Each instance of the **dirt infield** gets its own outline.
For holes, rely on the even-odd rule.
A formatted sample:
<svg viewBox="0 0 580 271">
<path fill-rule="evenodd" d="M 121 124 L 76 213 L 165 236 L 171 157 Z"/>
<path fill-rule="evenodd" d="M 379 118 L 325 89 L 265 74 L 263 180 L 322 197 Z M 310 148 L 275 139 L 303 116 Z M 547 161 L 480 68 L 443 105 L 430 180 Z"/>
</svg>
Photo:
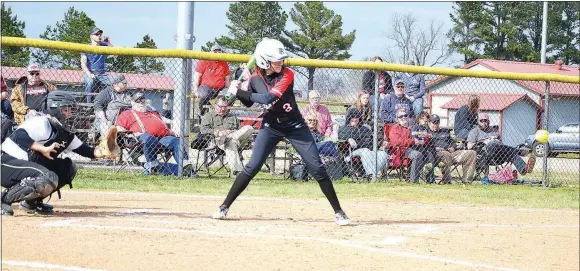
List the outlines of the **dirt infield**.
<svg viewBox="0 0 580 271">
<path fill-rule="evenodd" d="M 187 195 L 78 191 L 65 191 L 63 199 L 51 201 L 58 213 L 51 216 L 28 215 L 20 210 L 15 210 L 15 216 L 2 219 L 2 270 L 9 270 L 224 270 L 579 270 L 579 212 L 575 210 L 558 210 L 456 206 L 438 206 L 376 201 L 343 201 L 342 205 L 354 222 L 352 226 L 342 227 L 334 225 L 332 211 L 326 200 L 304 200 L 240 197 L 230 211 L 230 220 L 220 222 L 209 218 L 224 197 Z"/>
</svg>

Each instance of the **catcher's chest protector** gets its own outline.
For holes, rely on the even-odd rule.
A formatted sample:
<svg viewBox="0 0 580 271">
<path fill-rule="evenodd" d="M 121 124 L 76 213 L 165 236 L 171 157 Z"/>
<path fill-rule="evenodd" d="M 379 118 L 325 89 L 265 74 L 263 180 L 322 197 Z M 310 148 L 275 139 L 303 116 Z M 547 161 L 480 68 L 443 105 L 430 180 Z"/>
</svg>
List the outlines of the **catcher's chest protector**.
<svg viewBox="0 0 580 271">
<path fill-rule="evenodd" d="M 51 154 L 51 157 L 55 158 L 67 149 L 68 147 L 74 139 L 75 135 L 69 131 L 62 125 L 57 121 L 51 118 L 49 118 L 50 127 L 52 128 L 50 139 L 43 146 L 49 146 L 56 142 L 62 146 L 55 151 L 57 152 Z M 29 161 L 38 161 L 38 159 L 46 159 L 41 153 L 34 151 L 29 151 Z"/>
</svg>

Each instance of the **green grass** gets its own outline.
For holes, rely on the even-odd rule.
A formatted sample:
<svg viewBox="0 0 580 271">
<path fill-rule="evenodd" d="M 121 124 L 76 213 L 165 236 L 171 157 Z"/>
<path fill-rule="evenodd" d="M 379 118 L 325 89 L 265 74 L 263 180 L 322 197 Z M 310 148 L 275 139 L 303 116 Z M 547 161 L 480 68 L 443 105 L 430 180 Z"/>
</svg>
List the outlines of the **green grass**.
<svg viewBox="0 0 580 271">
<path fill-rule="evenodd" d="M 431 204 L 444 204 L 478 206 L 506 206 L 536 208 L 567 209 L 579 209 L 579 187 L 565 187 L 549 188 L 526 186 L 505 186 L 497 185 L 483 186 L 478 184 L 468 185 L 441 185 L 411 184 L 398 182 L 354 184 L 345 179 L 335 182 L 335 187 L 341 199 L 350 200 L 358 200 L 371 199 L 375 201 L 401 202 Z M 233 182 L 233 178 L 229 178 L 225 176 L 209 178 L 203 177 L 192 179 L 179 179 L 175 177 L 149 176 L 134 176 L 127 172 L 114 173 L 110 170 L 81 169 L 73 184 L 76 189 L 124 191 L 181 193 L 225 196 Z M 296 182 L 274 178 L 269 173 L 259 173 L 242 195 L 249 196 L 301 198 L 324 198 L 316 182 Z"/>
</svg>

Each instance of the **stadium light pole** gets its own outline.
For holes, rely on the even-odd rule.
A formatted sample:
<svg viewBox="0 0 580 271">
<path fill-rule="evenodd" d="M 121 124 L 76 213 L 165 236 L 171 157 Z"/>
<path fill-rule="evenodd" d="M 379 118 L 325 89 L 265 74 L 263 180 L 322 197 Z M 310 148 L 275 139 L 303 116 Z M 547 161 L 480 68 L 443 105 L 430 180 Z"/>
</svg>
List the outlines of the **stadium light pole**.
<svg viewBox="0 0 580 271">
<path fill-rule="evenodd" d="M 544 0 L 543 5 L 543 10 L 542 29 L 541 58 L 541 64 L 545 64 L 546 62 L 546 57 L 547 37 L 547 30 L 548 10 L 548 2 Z"/>
<path fill-rule="evenodd" d="M 187 146 L 188 142 L 189 130 L 186 124 L 186 119 L 189 115 L 188 113 L 189 109 L 187 95 L 191 92 L 192 70 L 191 60 L 183 58 L 180 64 L 181 67 L 175 70 L 180 71 L 175 76 L 175 86 L 172 113 L 172 130 L 179 131 L 179 140 L 180 146 Z M 176 49 L 192 50 L 194 39 L 193 33 L 194 19 L 194 2 L 178 2 L 177 23 L 177 40 Z M 183 159 L 179 159 L 178 163 L 178 177 L 183 177 Z M 184 158 L 184 152 L 189 148 L 179 148 L 179 157 Z"/>
</svg>

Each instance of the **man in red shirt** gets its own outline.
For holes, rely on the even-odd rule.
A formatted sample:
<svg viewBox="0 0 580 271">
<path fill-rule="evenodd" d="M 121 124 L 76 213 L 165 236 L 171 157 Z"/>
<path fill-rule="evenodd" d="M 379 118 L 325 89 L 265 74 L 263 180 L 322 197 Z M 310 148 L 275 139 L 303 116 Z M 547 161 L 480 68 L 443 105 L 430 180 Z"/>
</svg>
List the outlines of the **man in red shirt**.
<svg viewBox="0 0 580 271">
<path fill-rule="evenodd" d="M 203 108 L 203 106 L 210 103 L 210 100 L 218 96 L 218 94 L 221 89 L 229 87 L 230 81 L 230 75 L 231 73 L 227 62 L 223 61 L 200 60 L 195 69 L 192 88 L 193 92 L 200 100 L 199 105 L 200 115 L 204 115 L 208 110 Z M 222 48 L 216 44 L 210 49 L 215 53 L 222 53 Z"/>
<path fill-rule="evenodd" d="M 173 174 L 177 174 L 177 170 L 166 165 L 162 165 L 157 161 L 156 157 L 160 149 L 164 148 L 172 151 L 175 160 L 179 162 L 179 147 L 180 149 L 179 139 L 171 129 L 165 124 L 164 120 L 157 111 L 147 111 L 147 103 L 143 93 L 137 92 L 131 97 L 132 109 L 123 111 L 118 116 L 115 124 L 120 132 L 130 132 L 143 144 L 143 151 L 147 162 L 145 163 L 146 174 L 151 174 L 155 172 L 159 172 L 165 175 Z M 187 149 L 183 151 L 184 157 L 183 163 L 184 167 L 184 175 L 194 175 L 192 166 L 188 159 Z"/>
<path fill-rule="evenodd" d="M 418 151 L 415 147 L 426 144 L 425 140 L 412 137 L 411 129 L 409 129 L 409 116 L 406 109 L 401 108 L 396 111 L 397 124 L 391 128 L 388 137 L 390 147 L 398 147 L 405 150 L 404 155 L 412 160 L 410 168 L 410 181 L 418 184 L 422 168 L 424 172 L 429 181 L 434 179 L 432 167 L 432 163 L 434 162 L 434 157 L 429 151 Z"/>
</svg>

